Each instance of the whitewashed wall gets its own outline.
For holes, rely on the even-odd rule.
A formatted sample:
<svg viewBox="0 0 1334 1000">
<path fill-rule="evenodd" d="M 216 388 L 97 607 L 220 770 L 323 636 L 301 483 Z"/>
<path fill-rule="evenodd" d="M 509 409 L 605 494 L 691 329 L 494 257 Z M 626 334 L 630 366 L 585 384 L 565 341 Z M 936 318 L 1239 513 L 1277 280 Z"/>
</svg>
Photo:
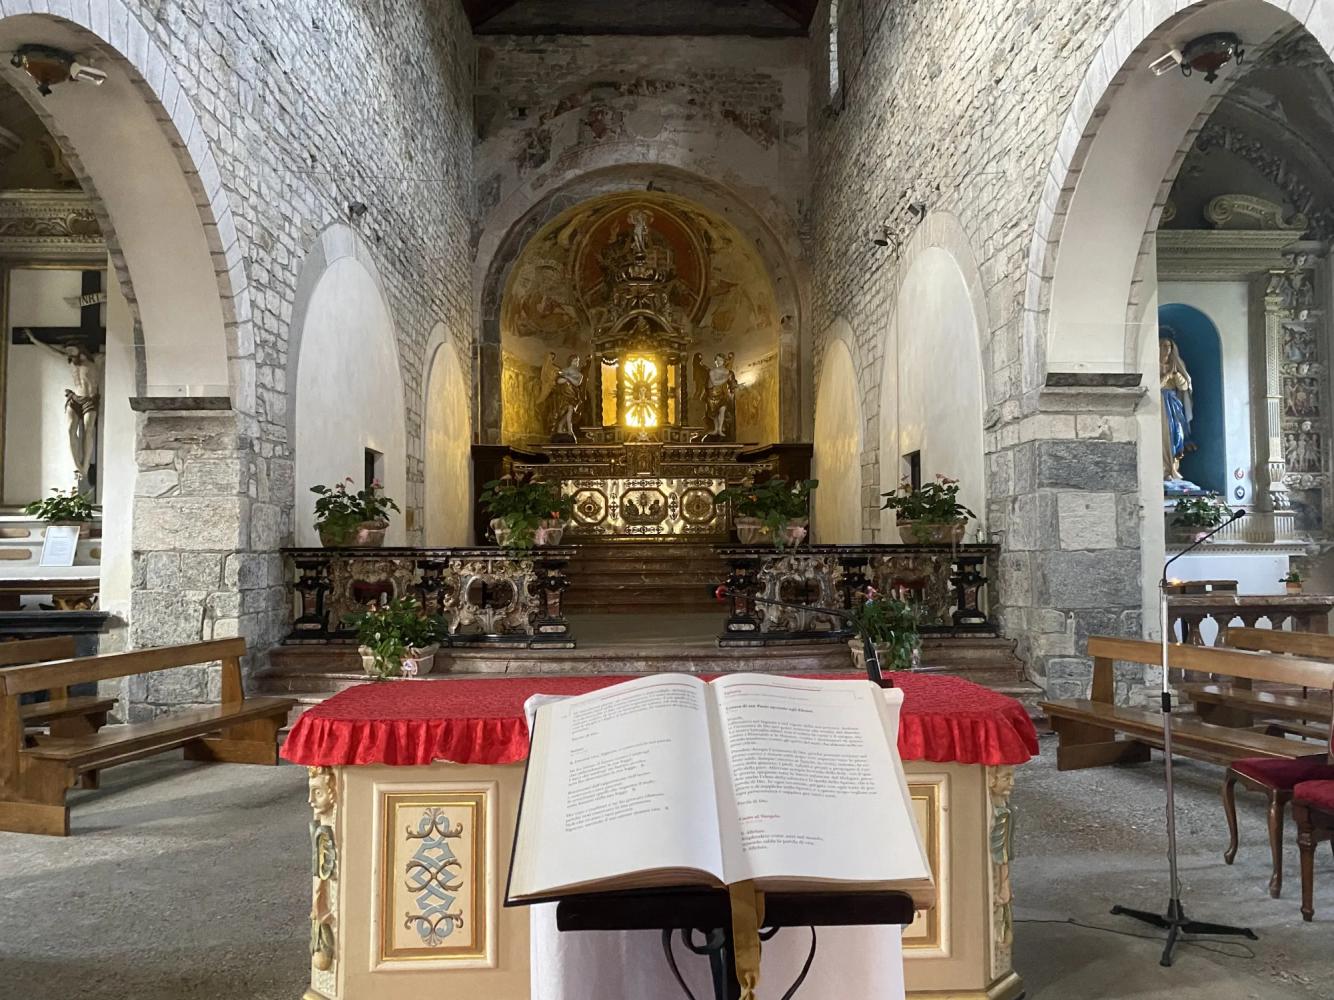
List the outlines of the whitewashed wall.
<svg viewBox="0 0 1334 1000">
<path fill-rule="evenodd" d="M 396 348 L 394 326 L 375 278 L 357 258 L 345 257 L 332 262 L 319 279 L 309 302 L 300 339 L 295 398 L 296 534 L 298 544 L 319 544 L 313 525 L 315 496 L 308 489 L 317 483 L 332 485 L 350 476 L 360 489 L 364 476 L 364 450 L 369 447 L 383 453 L 385 460 L 384 491 L 406 509 L 406 443 L 404 394 Z M 406 544 L 405 517 L 393 517 L 386 544 Z"/>
<path fill-rule="evenodd" d="M 429 374 L 426 381 L 425 420 L 425 543 L 430 546 L 457 546 L 470 544 L 472 540 L 472 479 L 470 413 L 471 390 L 455 351 L 440 328 L 431 340 L 435 345 L 433 357 L 428 346 Z"/>
</svg>

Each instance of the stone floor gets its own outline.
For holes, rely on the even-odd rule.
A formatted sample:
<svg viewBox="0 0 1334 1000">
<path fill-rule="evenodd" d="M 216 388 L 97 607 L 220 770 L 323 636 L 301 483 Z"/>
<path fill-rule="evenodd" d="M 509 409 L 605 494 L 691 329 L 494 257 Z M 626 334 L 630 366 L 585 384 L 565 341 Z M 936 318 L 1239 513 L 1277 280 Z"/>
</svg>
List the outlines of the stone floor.
<svg viewBox="0 0 1334 1000">
<path fill-rule="evenodd" d="M 61 840 L 0 834 L 0 997 L 4 1000 L 204 1000 L 297 1000 L 304 987 L 307 908 L 305 783 L 302 769 L 198 765 L 161 757 L 107 772 L 102 791 L 74 793 L 73 838 Z M 1016 965 L 1028 983 L 1030 1000 L 1082 1000 L 1104 998 L 1198 1000 L 1305 1000 L 1334 997 L 1334 860 L 1324 851 L 1318 857 L 1317 922 L 1306 926 L 1299 917 L 1294 879 L 1280 901 L 1266 896 L 1267 852 L 1258 797 L 1243 799 L 1242 851 L 1235 868 L 1222 867 L 1223 825 L 1217 799 L 1219 769 L 1187 762 L 1179 766 L 1183 868 L 1189 912 L 1202 919 L 1249 920 L 1262 938 L 1253 944 L 1203 942 L 1183 948 L 1174 969 L 1158 967 L 1158 940 L 1125 936 L 1146 932 L 1106 912 L 1114 901 L 1154 909 L 1165 903 L 1165 866 L 1160 857 L 1161 783 L 1157 766 L 1058 774 L 1052 760 L 1052 742 L 1045 739 L 1043 757 L 1022 769 L 1015 800 L 1018 811 Z M 1295 871 L 1295 849 L 1288 850 L 1289 868 Z"/>
</svg>

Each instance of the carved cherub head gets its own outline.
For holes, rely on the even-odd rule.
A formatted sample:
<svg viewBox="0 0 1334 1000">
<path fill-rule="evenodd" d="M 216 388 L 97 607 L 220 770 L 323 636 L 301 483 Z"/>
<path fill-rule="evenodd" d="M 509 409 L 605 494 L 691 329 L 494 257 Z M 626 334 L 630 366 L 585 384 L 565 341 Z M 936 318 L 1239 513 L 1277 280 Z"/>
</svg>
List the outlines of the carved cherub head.
<svg viewBox="0 0 1334 1000">
<path fill-rule="evenodd" d="M 314 813 L 319 816 L 331 813 L 336 803 L 336 788 L 332 769 L 324 767 L 309 767 L 308 772 L 308 801 Z"/>
</svg>

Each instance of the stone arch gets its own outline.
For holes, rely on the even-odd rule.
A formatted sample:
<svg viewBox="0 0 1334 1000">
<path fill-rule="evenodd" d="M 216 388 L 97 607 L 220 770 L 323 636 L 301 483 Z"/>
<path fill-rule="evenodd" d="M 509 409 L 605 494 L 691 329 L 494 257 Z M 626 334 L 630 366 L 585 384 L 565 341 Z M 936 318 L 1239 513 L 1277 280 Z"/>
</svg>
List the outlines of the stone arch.
<svg viewBox="0 0 1334 1000">
<path fill-rule="evenodd" d="M 753 245 L 772 279 L 780 321 L 780 393 L 801 405 L 783 407 L 780 431 L 784 440 L 796 440 L 809 424 L 807 398 L 801 375 L 801 361 L 809 352 L 805 274 L 795 227 L 784 215 L 766 215 L 727 186 L 673 166 L 639 162 L 615 165 L 579 174 L 560 186 L 539 195 L 533 185 L 525 185 L 492 213 L 483 232 L 475 260 L 474 281 L 479 329 L 474 360 L 474 384 L 479 388 L 473 422 L 476 437 L 483 442 L 497 442 L 500 434 L 501 303 L 512 269 L 525 245 L 543 226 L 568 208 L 599 195 L 648 188 L 687 198 L 732 223 Z"/>
<path fill-rule="evenodd" d="M 856 543 L 862 540 L 863 508 L 862 460 L 863 442 L 862 392 L 855 358 L 855 339 L 851 328 L 844 320 L 836 320 L 826 333 L 815 403 L 813 475 L 820 483 L 813 496 L 812 539 L 819 543 Z"/>
<path fill-rule="evenodd" d="M 1155 233 L 1173 180 L 1200 127 L 1226 93 L 1230 76 L 1211 87 L 1197 74 L 1188 81 L 1175 74 L 1154 78 L 1146 65 L 1176 44 L 1212 30 L 1236 31 L 1247 42 L 1250 58 L 1295 24 L 1303 24 L 1328 52 L 1334 52 L 1334 22 L 1320 4 L 1305 0 L 1291 5 L 1270 0 L 1211 0 L 1193 4 L 1183 0 L 1130 0 L 1091 63 L 1075 95 L 1048 169 L 1030 246 L 1023 314 L 1023 389 L 1036 390 L 1055 372 L 1107 375 L 1138 372 L 1144 351 L 1138 318 L 1145 313 L 1144 286 Z"/>
<path fill-rule="evenodd" d="M 962 501 L 985 523 L 986 482 L 983 429 L 990 417 L 988 314 L 983 280 L 970 243 L 958 219 L 947 213 L 934 213 L 917 229 L 898 262 L 892 318 L 881 340 L 882 367 L 879 414 L 879 491 L 896 486 L 901 456 L 910 451 L 922 451 L 924 480 L 941 473 L 960 480 Z M 892 537 L 896 529 L 891 511 L 881 516 L 882 537 Z"/>
<path fill-rule="evenodd" d="M 23 71 L 4 66 L 19 93 L 29 101 L 63 149 L 85 188 L 96 196 L 102 228 L 134 321 L 136 345 L 135 390 L 142 396 L 224 397 L 238 413 L 254 414 L 253 346 L 247 276 L 228 196 L 208 138 L 184 87 L 154 35 L 123 0 L 81 6 L 50 0 L 30 0 L 23 13 L 0 18 L 0 46 L 11 50 L 24 43 L 41 43 L 72 51 L 108 73 L 103 86 L 59 85 L 48 98 L 39 98 Z"/>
<path fill-rule="evenodd" d="M 423 525 L 424 543 L 429 546 L 466 546 L 472 541 L 472 480 L 470 410 L 470 383 L 453 343 L 443 324 L 437 324 L 428 339 L 424 356 L 423 401 L 424 521 Z"/>
<path fill-rule="evenodd" d="M 383 489 L 406 509 L 408 483 L 406 407 L 395 326 L 382 281 L 369 247 L 352 228 L 337 222 L 320 232 L 301 266 L 290 332 L 287 373 L 289 435 L 295 462 L 295 533 L 299 544 L 313 544 L 311 484 L 332 484 L 350 476 L 360 489 L 365 448 L 384 454 Z M 405 515 L 392 519 L 387 544 L 405 543 Z"/>
</svg>

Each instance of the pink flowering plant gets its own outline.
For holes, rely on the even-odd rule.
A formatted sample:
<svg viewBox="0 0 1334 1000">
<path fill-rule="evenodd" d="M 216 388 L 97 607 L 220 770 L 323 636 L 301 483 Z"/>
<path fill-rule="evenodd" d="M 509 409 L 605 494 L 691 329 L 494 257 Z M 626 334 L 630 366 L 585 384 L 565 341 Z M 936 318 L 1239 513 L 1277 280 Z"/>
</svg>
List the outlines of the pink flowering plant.
<svg viewBox="0 0 1334 1000">
<path fill-rule="evenodd" d="M 936 524 L 945 524 L 976 517 L 975 513 L 958 501 L 960 486 L 958 480 L 937 474 L 934 480 L 914 489 L 910 481 L 905 479 L 896 490 L 883 493 L 884 502 L 881 508 L 895 510 L 899 520 Z"/>
<path fill-rule="evenodd" d="M 382 486 L 378 479 L 360 491 L 353 492 L 347 487 L 355 485 L 354 479 L 349 477 L 332 487 L 322 484 L 309 488 L 320 498 L 315 502 L 316 530 L 336 544 L 343 542 L 361 525 L 369 523 L 387 527 L 390 511 L 399 512 L 400 508 L 394 500 L 382 494 Z"/>
</svg>

